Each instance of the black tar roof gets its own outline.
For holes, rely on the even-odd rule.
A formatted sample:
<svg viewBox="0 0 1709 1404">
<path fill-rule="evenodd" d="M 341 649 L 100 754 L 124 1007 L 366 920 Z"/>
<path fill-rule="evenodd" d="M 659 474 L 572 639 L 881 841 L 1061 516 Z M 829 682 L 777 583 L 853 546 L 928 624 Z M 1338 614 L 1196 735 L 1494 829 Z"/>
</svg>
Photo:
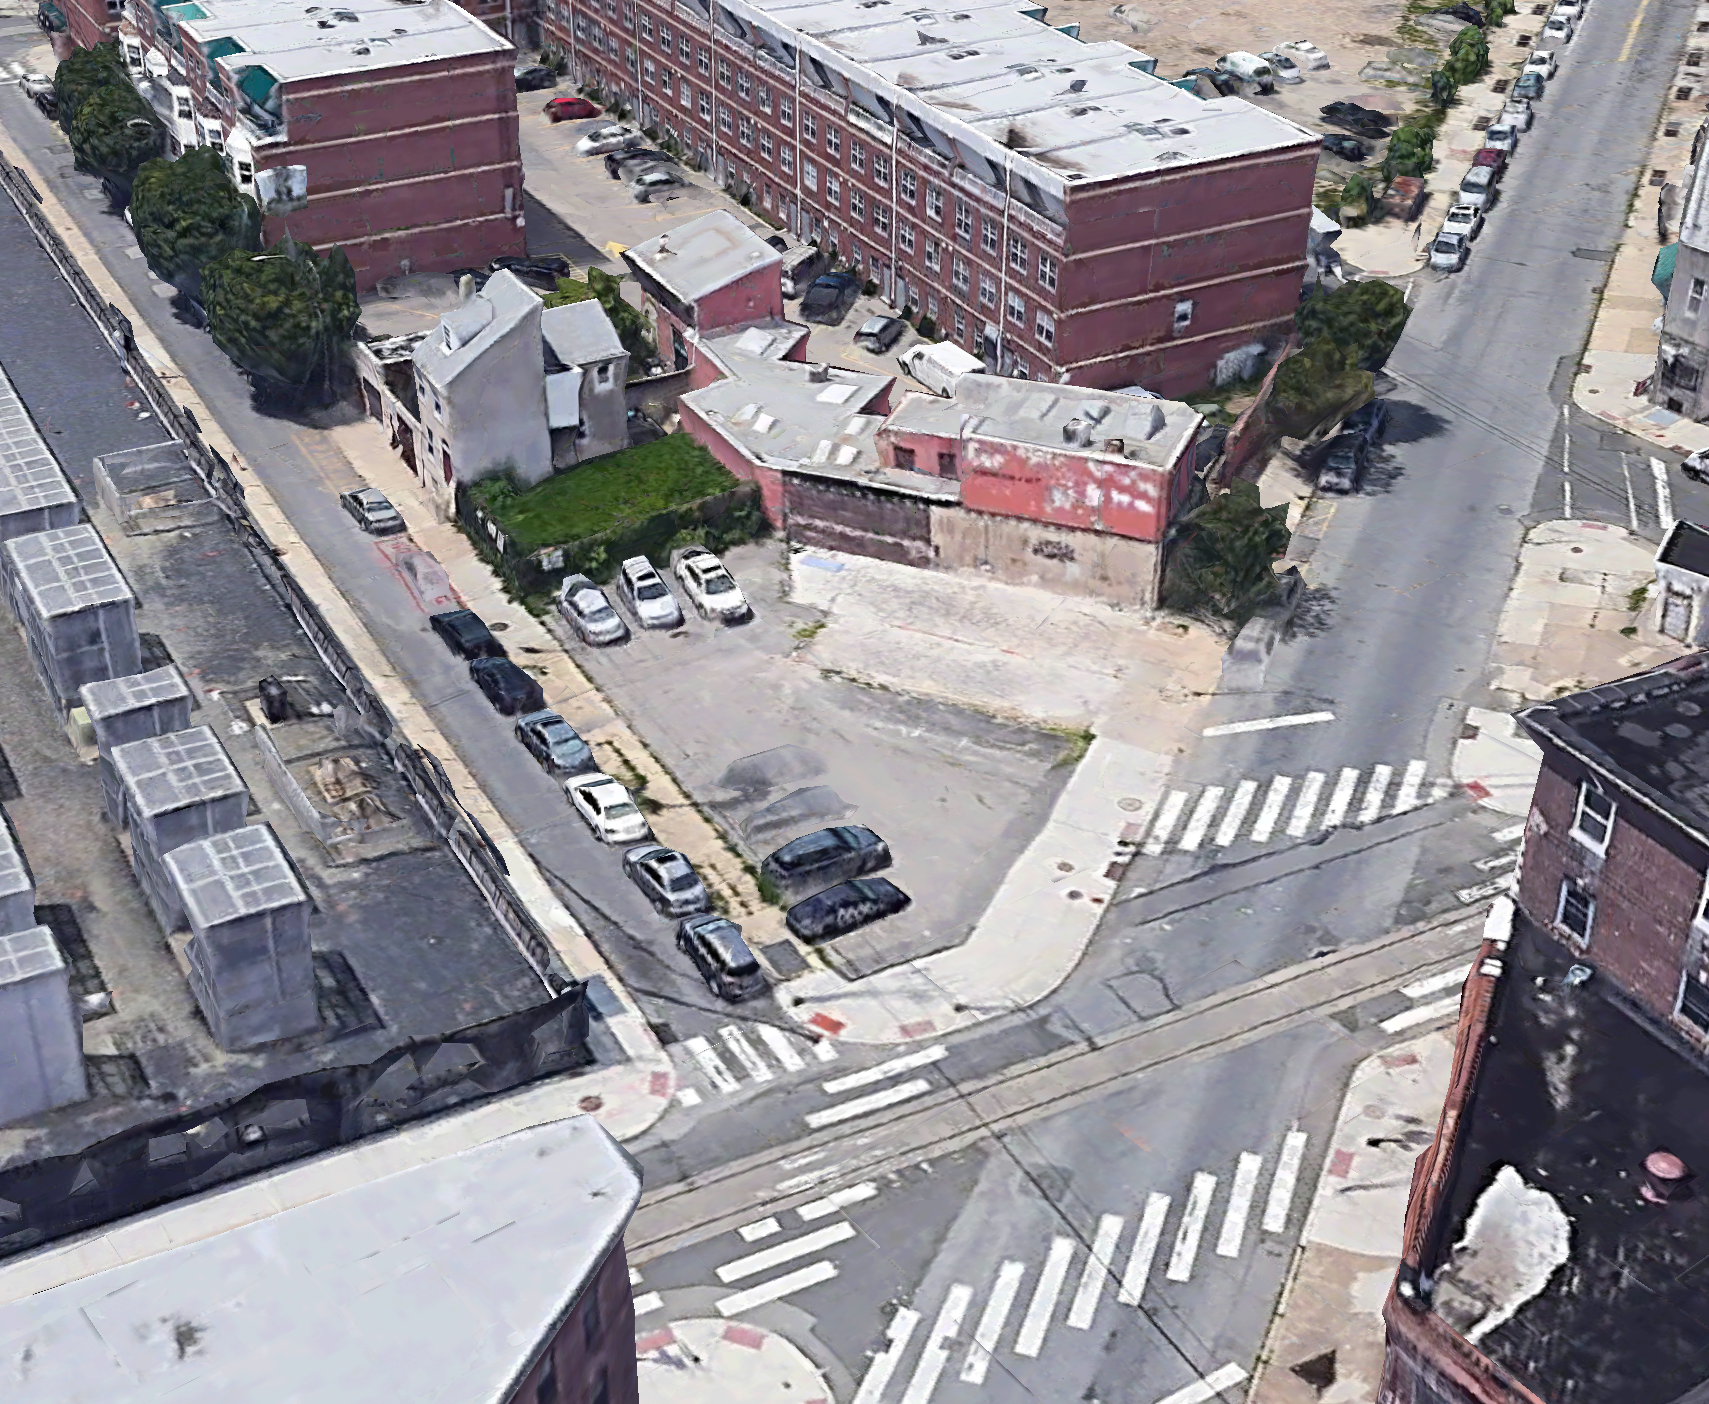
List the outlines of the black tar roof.
<svg viewBox="0 0 1709 1404">
<path fill-rule="evenodd" d="M 1709 655 L 1694 653 L 1654 670 L 1528 708 L 1517 715 L 1529 730 L 1587 761 L 1709 843 Z"/>
<path fill-rule="evenodd" d="M 1465 1234 L 1469 1211 L 1503 1166 L 1515 1168 L 1529 1187 L 1549 1193 L 1570 1223 L 1570 1254 L 1541 1292 L 1478 1342 L 1479 1349 L 1544 1400 L 1575 1404 L 1671 1404 L 1709 1379 L 1709 1086 L 1709 1068 L 1682 1043 L 1629 1010 L 1598 975 L 1572 989 L 1563 980 L 1575 960 L 1569 951 L 1518 915 L 1474 1098 L 1461 1124 L 1458 1169 L 1447 1199 L 1435 1265 L 1437 1310 L 1463 1334 L 1472 1323 L 1453 1310 L 1457 1272 L 1442 1265 Z M 1701 1177 L 1697 1196 L 1664 1207 L 1640 1198 L 1644 1159 L 1659 1148 L 1673 1152 Z"/>
<path fill-rule="evenodd" d="M 1665 538 L 1657 558 L 1658 563 L 1677 567 L 1700 575 L 1709 576 L 1709 530 L 1694 523 L 1681 520 L 1676 522 Z"/>
</svg>

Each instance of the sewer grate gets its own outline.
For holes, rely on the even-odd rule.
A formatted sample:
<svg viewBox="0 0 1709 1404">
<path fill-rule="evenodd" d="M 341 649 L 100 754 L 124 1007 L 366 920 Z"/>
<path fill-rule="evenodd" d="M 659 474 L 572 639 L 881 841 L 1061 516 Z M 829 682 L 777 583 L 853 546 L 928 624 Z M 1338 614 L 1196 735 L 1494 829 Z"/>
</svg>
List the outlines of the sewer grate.
<svg viewBox="0 0 1709 1404">
<path fill-rule="evenodd" d="M 1572 257 L 1594 261 L 1611 261 L 1615 256 L 1615 250 L 1601 250 L 1586 248 L 1577 248 L 1572 251 Z M 1587 368 L 1581 367 L 1581 372 Z"/>
<path fill-rule="evenodd" d="M 1492 92 L 1497 95 L 1506 93 L 1510 85 L 1510 80 L 1506 79 L 1497 79 L 1492 84 Z"/>
</svg>

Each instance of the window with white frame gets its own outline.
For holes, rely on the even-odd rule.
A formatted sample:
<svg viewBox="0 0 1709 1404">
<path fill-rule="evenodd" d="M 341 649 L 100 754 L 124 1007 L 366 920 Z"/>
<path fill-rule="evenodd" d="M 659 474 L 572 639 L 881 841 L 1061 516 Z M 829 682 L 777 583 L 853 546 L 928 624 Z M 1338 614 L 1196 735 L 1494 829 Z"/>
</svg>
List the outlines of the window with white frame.
<svg viewBox="0 0 1709 1404">
<path fill-rule="evenodd" d="M 1584 846 L 1598 853 L 1604 853 L 1608 847 L 1614 816 L 1614 803 L 1611 797 L 1603 793 L 1588 782 L 1579 785 L 1571 837 Z"/>
<path fill-rule="evenodd" d="M 875 152 L 872 157 L 872 175 L 874 180 L 881 184 L 888 184 L 890 176 L 890 161 L 887 155 Z"/>
<path fill-rule="evenodd" d="M 807 190 L 816 192 L 818 187 L 818 170 L 816 164 L 810 159 L 804 156 L 802 160 L 802 182 Z"/>
<path fill-rule="evenodd" d="M 804 140 L 817 140 L 817 128 L 816 117 L 810 112 L 804 110 L 801 116 L 801 135 Z"/>
<path fill-rule="evenodd" d="M 687 63 L 692 60 L 693 50 L 690 38 L 686 33 L 680 35 L 678 39 L 678 53 L 680 61 Z"/>
<path fill-rule="evenodd" d="M 745 100 L 750 100 L 752 93 L 752 83 L 745 70 L 736 70 L 736 88 L 739 96 Z"/>
<path fill-rule="evenodd" d="M 955 341 L 959 343 L 964 342 L 966 338 L 966 323 L 963 310 L 958 305 L 954 310 L 953 321 Z"/>
<path fill-rule="evenodd" d="M 924 255 L 924 261 L 927 268 L 934 273 L 941 272 L 942 247 L 936 239 L 927 237 Z"/>
<path fill-rule="evenodd" d="M 992 254 L 997 254 L 999 245 L 999 228 L 998 223 L 993 217 L 985 216 L 982 222 L 982 246 L 985 252 Z"/>
<path fill-rule="evenodd" d="M 971 242 L 973 230 L 973 219 L 971 207 L 967 202 L 958 198 L 955 203 L 955 232 L 957 237 L 965 242 Z"/>
<path fill-rule="evenodd" d="M 772 91 L 767 87 L 762 85 L 759 90 L 758 103 L 760 111 L 765 114 L 771 114 L 773 110 L 773 98 Z"/>
<path fill-rule="evenodd" d="M 698 96 L 698 111 L 702 120 L 710 121 L 712 117 L 711 102 L 709 92 L 701 91 Z"/>
<path fill-rule="evenodd" d="M 754 144 L 755 130 L 755 124 L 751 118 L 744 116 L 739 119 L 738 128 L 738 138 L 742 145 L 750 147 Z"/>
<path fill-rule="evenodd" d="M 1690 285 L 1685 309 L 1688 314 L 1694 315 L 1701 309 L 1706 293 L 1709 293 L 1709 282 L 1701 278 L 1692 278 Z"/>
<path fill-rule="evenodd" d="M 899 191 L 902 198 L 911 204 L 915 201 L 917 193 L 917 179 L 915 173 L 911 171 L 906 170 L 899 172 L 898 181 Z"/>
<path fill-rule="evenodd" d="M 1055 323 L 1053 317 L 1042 309 L 1037 312 L 1035 323 L 1035 331 L 1036 337 L 1040 344 L 1046 347 L 1054 347 Z"/>
<path fill-rule="evenodd" d="M 778 103 L 778 117 L 783 123 L 788 124 L 793 120 L 793 99 L 786 95 L 780 95 Z"/>
<path fill-rule="evenodd" d="M 720 58 L 718 62 L 718 82 L 727 87 L 731 85 L 732 72 L 730 62 L 726 59 Z"/>
<path fill-rule="evenodd" d="M 824 135 L 825 148 L 828 154 L 833 157 L 840 157 L 842 148 L 842 140 L 840 130 L 827 124 Z"/>
<path fill-rule="evenodd" d="M 789 174 L 793 173 L 794 165 L 793 148 L 786 144 L 779 147 L 778 157 L 780 166 L 784 173 Z"/>
<path fill-rule="evenodd" d="M 640 16 L 639 23 L 640 33 L 644 39 L 650 40 L 654 39 L 654 28 L 652 18 L 644 13 Z"/>
<path fill-rule="evenodd" d="M 915 249 L 915 231 L 913 226 L 905 222 L 900 222 L 897 227 L 897 240 L 900 247 L 907 253 L 912 254 Z"/>
<path fill-rule="evenodd" d="M 1024 241 L 1011 236 L 1009 243 L 1009 263 L 1013 270 L 1024 275 L 1028 270 L 1029 264 L 1028 249 Z"/>
<path fill-rule="evenodd" d="M 942 190 L 929 184 L 926 189 L 925 202 L 928 215 L 935 219 L 941 220 L 944 212 L 944 196 Z"/>
<path fill-rule="evenodd" d="M 659 87 L 662 94 L 667 97 L 672 96 L 673 86 L 673 71 L 667 67 L 661 67 L 659 71 Z"/>
<path fill-rule="evenodd" d="M 1555 923 L 1582 945 L 1589 942 L 1594 922 L 1595 910 L 1594 897 L 1584 885 L 1569 877 L 1562 880 Z"/>
<path fill-rule="evenodd" d="M 1055 291 L 1058 283 L 1058 262 L 1055 257 L 1040 250 L 1038 257 L 1038 282 L 1045 289 Z"/>
<path fill-rule="evenodd" d="M 1188 328 L 1191 324 L 1195 308 L 1195 301 L 1191 299 L 1182 299 L 1175 302 L 1173 317 L 1173 330 L 1178 333 Z"/>
<path fill-rule="evenodd" d="M 841 189 L 839 176 L 834 172 L 827 169 L 825 177 L 825 196 L 828 203 L 835 207 L 840 208 L 841 202 Z"/>
<path fill-rule="evenodd" d="M 851 170 L 860 173 L 864 173 L 866 168 L 866 150 L 861 142 L 851 140 L 849 151 L 849 166 Z"/>
<path fill-rule="evenodd" d="M 1017 293 L 1011 290 L 1006 296 L 1006 308 L 1008 319 L 1017 325 L 1024 326 L 1026 318 L 1027 307 L 1023 298 Z"/>
<path fill-rule="evenodd" d="M 654 62 L 649 58 L 644 60 L 642 65 L 644 80 L 650 84 L 655 82 L 656 76 L 656 72 Z"/>
<path fill-rule="evenodd" d="M 997 290 L 994 276 L 981 269 L 979 280 L 979 293 L 981 305 L 988 307 L 995 307 L 997 302 Z"/>
<path fill-rule="evenodd" d="M 872 205 L 871 216 L 874 228 L 881 234 L 888 234 L 891 227 L 891 216 L 889 208 L 879 200 L 875 199 Z"/>
<path fill-rule="evenodd" d="M 1016 357 L 1013 361 L 1010 368 L 1011 378 L 1030 379 L 1030 365 L 1024 358 Z"/>
<path fill-rule="evenodd" d="M 849 193 L 849 212 L 851 219 L 858 221 L 865 221 L 865 202 L 863 193 L 856 187 L 851 185 Z"/>
<path fill-rule="evenodd" d="M 939 314 L 939 300 L 937 294 L 929 293 L 927 300 L 927 313 L 935 322 Z"/>
<path fill-rule="evenodd" d="M 970 285 L 970 276 L 969 267 L 965 260 L 958 257 L 953 260 L 952 271 L 952 285 L 959 294 L 966 295 Z"/>
<path fill-rule="evenodd" d="M 693 89 L 685 78 L 680 85 L 679 94 L 681 104 L 684 109 L 692 109 L 693 103 Z"/>
<path fill-rule="evenodd" d="M 711 56 L 709 50 L 703 47 L 697 50 L 696 60 L 698 71 L 704 75 L 711 75 Z"/>
<path fill-rule="evenodd" d="M 670 25 L 661 22 L 658 31 L 658 39 L 661 49 L 668 53 L 673 43 L 673 32 Z"/>
<path fill-rule="evenodd" d="M 773 138 L 768 130 L 763 129 L 759 131 L 758 143 L 761 154 L 765 159 L 771 159 L 773 155 Z"/>
</svg>

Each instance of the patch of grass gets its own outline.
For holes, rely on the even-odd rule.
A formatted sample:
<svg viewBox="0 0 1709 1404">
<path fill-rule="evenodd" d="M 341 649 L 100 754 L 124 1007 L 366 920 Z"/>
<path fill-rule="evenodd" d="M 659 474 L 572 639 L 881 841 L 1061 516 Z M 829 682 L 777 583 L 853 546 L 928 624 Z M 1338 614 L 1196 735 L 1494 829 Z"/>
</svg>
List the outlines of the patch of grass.
<svg viewBox="0 0 1709 1404">
<path fill-rule="evenodd" d="M 521 493 L 503 478 L 484 480 L 471 490 L 477 500 L 524 550 L 571 544 L 729 490 L 739 481 L 687 434 L 676 432 L 652 443 L 617 452 L 558 474 Z"/>
<path fill-rule="evenodd" d="M 1648 585 L 1640 585 L 1631 591 L 1626 602 L 1626 611 L 1632 613 L 1637 613 L 1643 608 L 1648 596 Z"/>
<path fill-rule="evenodd" d="M 1634 638 L 1638 632 L 1637 626 L 1625 626 L 1618 631 L 1621 636 L 1629 638 Z"/>
<path fill-rule="evenodd" d="M 1095 733 L 1088 728 L 1076 728 L 1051 726 L 1044 729 L 1063 738 L 1068 745 L 1056 764 L 1065 766 L 1075 766 L 1084 758 L 1095 738 Z"/>
<path fill-rule="evenodd" d="M 803 644 L 811 642 L 828 625 L 826 620 L 817 620 L 796 627 L 792 632 L 794 638 Z"/>
</svg>

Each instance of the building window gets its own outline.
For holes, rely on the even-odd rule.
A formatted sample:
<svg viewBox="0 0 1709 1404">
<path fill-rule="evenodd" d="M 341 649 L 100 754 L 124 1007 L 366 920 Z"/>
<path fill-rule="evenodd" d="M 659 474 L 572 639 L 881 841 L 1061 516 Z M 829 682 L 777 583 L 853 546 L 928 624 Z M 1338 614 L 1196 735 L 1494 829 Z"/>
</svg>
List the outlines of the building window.
<svg viewBox="0 0 1709 1404">
<path fill-rule="evenodd" d="M 850 251 L 850 261 L 855 268 L 859 269 L 863 264 L 863 256 L 861 248 L 859 244 L 851 242 Z"/>
<path fill-rule="evenodd" d="M 1054 291 L 1058 284 L 1058 261 L 1052 256 L 1042 251 L 1038 254 L 1038 280 L 1040 285 L 1048 290 Z"/>
<path fill-rule="evenodd" d="M 780 95 L 778 103 L 778 115 L 780 120 L 787 125 L 793 121 L 793 101 L 788 95 Z"/>
<path fill-rule="evenodd" d="M 1011 237 L 1009 244 L 1009 260 L 1011 268 L 1015 271 L 1023 275 L 1027 272 L 1029 267 L 1028 250 L 1024 241 Z"/>
<path fill-rule="evenodd" d="M 982 246 L 985 252 L 992 254 L 997 254 L 999 245 L 999 231 L 997 221 L 987 216 L 983 218 L 982 231 Z"/>
<path fill-rule="evenodd" d="M 881 234 L 888 234 L 891 226 L 891 215 L 887 206 L 875 200 L 872 207 L 872 222 L 875 229 Z"/>
<path fill-rule="evenodd" d="M 1687 314 L 1696 315 L 1701 308 L 1706 292 L 1709 292 L 1709 282 L 1701 278 L 1692 278 L 1685 307 Z"/>
<path fill-rule="evenodd" d="M 643 73 L 645 80 L 649 83 L 654 83 L 656 79 L 656 74 L 654 62 L 650 58 L 643 61 Z"/>
<path fill-rule="evenodd" d="M 865 203 L 863 193 L 857 188 L 851 186 L 849 197 L 849 213 L 852 220 L 865 221 Z"/>
<path fill-rule="evenodd" d="M 916 455 L 914 449 L 898 446 L 893 449 L 894 467 L 907 471 L 916 471 Z"/>
<path fill-rule="evenodd" d="M 1661 371 L 1663 383 L 1688 392 L 1696 392 L 1701 382 L 1702 370 L 1683 356 L 1674 356 L 1663 359 Z"/>
<path fill-rule="evenodd" d="M 851 169 L 856 172 L 864 173 L 866 166 L 866 153 L 863 144 L 857 141 L 851 141 L 849 153 L 849 164 Z"/>
<path fill-rule="evenodd" d="M 711 75 L 711 54 L 706 48 L 699 48 L 696 57 L 696 63 L 699 72 L 704 75 Z"/>
<path fill-rule="evenodd" d="M 752 119 L 745 116 L 739 119 L 738 128 L 738 134 L 741 144 L 748 147 L 752 147 L 754 143 L 755 131 L 755 126 Z"/>
<path fill-rule="evenodd" d="M 1590 892 L 1574 879 L 1567 878 L 1562 881 L 1556 921 L 1557 925 L 1581 944 L 1589 942 L 1594 920 L 1595 902 Z"/>
<path fill-rule="evenodd" d="M 957 469 L 956 456 L 954 452 L 946 452 L 940 451 L 937 456 L 939 476 L 950 478 L 956 477 Z"/>
<path fill-rule="evenodd" d="M 927 214 L 934 219 L 942 220 L 944 208 L 944 199 L 943 192 L 938 188 L 929 184 L 926 190 L 925 201 Z"/>
<path fill-rule="evenodd" d="M 979 279 L 980 297 L 981 306 L 995 307 L 997 300 L 997 291 L 994 277 L 988 272 L 981 270 Z"/>
<path fill-rule="evenodd" d="M 1018 325 L 1024 326 L 1027 308 L 1024 300 L 1016 293 L 1012 291 L 1007 294 L 1006 303 L 1007 316 L 1010 321 Z"/>
<path fill-rule="evenodd" d="M 773 139 L 769 131 L 761 129 L 759 133 L 758 141 L 761 154 L 763 158 L 770 160 L 773 155 Z"/>
<path fill-rule="evenodd" d="M 639 23 L 640 32 L 643 38 L 650 41 L 654 38 L 654 28 L 652 18 L 644 13 L 640 16 Z"/>
<path fill-rule="evenodd" d="M 718 124 L 719 130 L 727 135 L 733 131 L 733 122 L 730 109 L 725 104 L 720 104 L 718 110 Z"/>
<path fill-rule="evenodd" d="M 814 162 L 804 156 L 802 162 L 802 180 L 806 189 L 817 192 L 818 183 L 818 171 Z"/>
<path fill-rule="evenodd" d="M 779 148 L 778 157 L 780 166 L 784 173 L 789 174 L 793 172 L 794 163 L 792 146 L 784 145 Z"/>
<path fill-rule="evenodd" d="M 965 242 L 971 242 L 973 227 L 973 218 L 971 208 L 968 203 L 958 198 L 955 204 L 955 232 L 957 237 Z"/>
<path fill-rule="evenodd" d="M 731 67 L 729 61 L 721 58 L 718 62 L 718 82 L 727 87 L 731 84 Z"/>
<path fill-rule="evenodd" d="M 825 179 L 825 196 L 828 203 L 835 207 L 840 209 L 841 203 L 841 196 L 840 179 L 837 174 L 827 169 Z"/>
<path fill-rule="evenodd" d="M 1586 782 L 1580 784 L 1571 836 L 1584 846 L 1598 853 L 1606 853 L 1612 828 L 1614 804 L 1612 799 Z"/>
<path fill-rule="evenodd" d="M 966 325 L 963 311 L 958 305 L 954 310 L 953 318 L 954 338 L 957 343 L 963 343 L 966 338 Z"/>
<path fill-rule="evenodd" d="M 749 77 L 745 70 L 737 70 L 736 75 L 736 86 L 738 94 L 744 100 L 750 99 L 752 94 L 752 85 Z"/>
<path fill-rule="evenodd" d="M 966 296 L 970 283 L 969 269 L 967 263 L 959 257 L 953 260 L 952 273 L 952 285 L 959 294 Z"/>
<path fill-rule="evenodd" d="M 659 87 L 662 94 L 667 97 L 672 96 L 673 86 L 673 74 L 669 68 L 661 68 L 659 72 Z"/>
<path fill-rule="evenodd" d="M 1047 313 L 1041 309 L 1037 314 L 1035 325 L 1035 334 L 1040 344 L 1046 347 L 1053 347 L 1054 343 L 1055 326 L 1054 319 Z"/>
<path fill-rule="evenodd" d="M 686 34 L 681 34 L 678 39 L 678 54 L 680 61 L 687 63 L 691 61 L 693 52 L 690 37 Z"/>
<path fill-rule="evenodd" d="M 881 153 L 874 153 L 872 160 L 872 175 L 875 181 L 881 184 L 887 184 L 890 176 L 890 164 L 888 156 Z"/>
<path fill-rule="evenodd" d="M 1182 299 L 1175 303 L 1173 318 L 1173 330 L 1178 333 L 1190 327 L 1196 303 L 1191 299 Z"/>
<path fill-rule="evenodd" d="M 906 253 L 912 254 L 915 249 L 915 232 L 913 226 L 905 222 L 898 225 L 897 230 L 897 239 L 900 246 Z"/>
<path fill-rule="evenodd" d="M 693 103 L 693 91 L 691 85 L 685 80 L 680 84 L 679 94 L 681 105 L 686 109 L 692 109 Z"/>
<path fill-rule="evenodd" d="M 840 129 L 828 125 L 825 130 L 824 139 L 826 152 L 833 157 L 840 157 L 842 148 Z"/>
<path fill-rule="evenodd" d="M 911 204 L 916 200 L 917 188 L 917 181 L 915 173 L 911 171 L 905 170 L 899 173 L 898 181 L 901 197 Z"/>
<path fill-rule="evenodd" d="M 806 140 L 817 140 L 817 129 L 816 118 L 811 112 L 803 111 L 801 118 L 801 137 Z"/>
<path fill-rule="evenodd" d="M 941 272 L 942 247 L 936 239 L 927 238 L 924 259 L 927 269 L 936 273 Z"/>
<path fill-rule="evenodd" d="M 710 96 L 707 92 L 703 91 L 698 94 L 698 112 L 703 121 L 708 121 L 712 120 L 712 112 Z"/>
<path fill-rule="evenodd" d="M 673 32 L 670 25 L 660 22 L 658 30 L 658 39 L 661 48 L 668 53 L 673 42 Z"/>
<path fill-rule="evenodd" d="M 759 108 L 762 113 L 769 114 L 773 111 L 772 93 L 769 87 L 761 86 L 758 99 Z"/>
<path fill-rule="evenodd" d="M 1028 362 L 1018 357 L 1013 360 L 1010 369 L 1011 378 L 1030 379 L 1030 366 Z"/>
</svg>

